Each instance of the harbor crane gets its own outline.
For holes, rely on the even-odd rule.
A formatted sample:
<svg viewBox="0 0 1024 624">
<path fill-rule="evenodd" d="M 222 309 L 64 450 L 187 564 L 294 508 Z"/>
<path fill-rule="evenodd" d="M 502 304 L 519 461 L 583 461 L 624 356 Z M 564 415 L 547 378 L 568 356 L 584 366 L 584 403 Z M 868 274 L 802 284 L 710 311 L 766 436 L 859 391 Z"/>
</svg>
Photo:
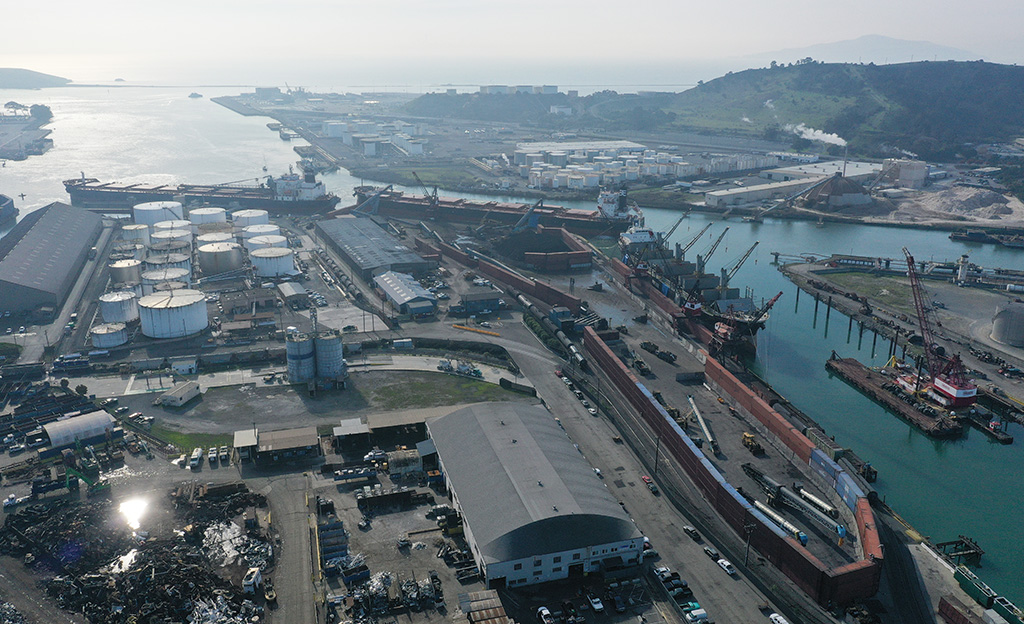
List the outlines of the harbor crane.
<svg viewBox="0 0 1024 624">
<path fill-rule="evenodd" d="M 957 408 L 970 406 L 977 400 L 977 387 L 969 380 L 963 363 L 958 354 L 946 358 L 940 346 L 935 342 L 925 308 L 925 297 L 917 270 L 916 262 L 908 249 L 904 246 L 903 251 L 906 257 L 909 277 L 924 348 L 926 365 L 932 380 L 925 388 L 928 395 L 944 406 Z M 914 383 L 914 391 L 920 389 L 922 379 L 919 373 Z"/>
<path fill-rule="evenodd" d="M 680 255 L 680 259 L 684 259 L 687 251 L 696 244 L 701 237 L 715 222 L 709 222 L 691 241 L 681 248 Z"/>
<path fill-rule="evenodd" d="M 732 269 L 727 272 L 725 267 L 721 268 L 722 276 L 720 284 L 720 288 L 723 289 L 727 288 L 731 280 L 753 252 L 755 248 L 759 245 L 759 241 L 755 241 L 755 243 L 749 248 Z"/>
<path fill-rule="evenodd" d="M 430 200 L 430 207 L 433 208 L 437 206 L 439 202 L 438 191 L 437 186 L 434 186 L 432 193 L 416 172 L 411 172 L 414 178 L 424 191 L 424 195 Z"/>
<path fill-rule="evenodd" d="M 532 227 L 536 227 L 539 217 L 533 217 L 535 210 L 543 206 L 543 198 L 541 198 L 532 206 L 528 209 L 511 230 L 510 234 L 516 234 L 524 230 Z"/>
<path fill-rule="evenodd" d="M 696 265 L 696 272 L 698 275 L 703 273 L 708 261 L 715 252 L 729 230 L 730 228 L 726 227 L 704 256 L 698 255 Z"/>
<path fill-rule="evenodd" d="M 684 213 L 667 232 L 663 234 L 662 239 L 663 243 L 667 245 L 669 240 L 675 231 L 682 222 L 688 215 Z"/>
<path fill-rule="evenodd" d="M 391 184 L 384 187 L 377 189 L 355 208 L 351 212 L 354 214 L 377 214 L 380 196 L 386 192 L 391 191 L 393 187 Z"/>
</svg>

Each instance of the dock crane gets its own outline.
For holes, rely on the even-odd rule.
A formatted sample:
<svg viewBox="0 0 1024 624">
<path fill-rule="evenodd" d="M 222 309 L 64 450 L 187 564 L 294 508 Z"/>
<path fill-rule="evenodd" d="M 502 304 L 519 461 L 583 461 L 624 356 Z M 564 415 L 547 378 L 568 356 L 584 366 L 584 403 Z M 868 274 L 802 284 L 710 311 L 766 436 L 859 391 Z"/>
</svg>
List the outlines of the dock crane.
<svg viewBox="0 0 1024 624">
<path fill-rule="evenodd" d="M 708 261 L 717 249 L 726 234 L 731 229 L 727 226 L 702 258 L 701 254 L 697 256 L 696 268 L 696 272 L 698 275 L 704 273 L 704 270 Z"/>
<path fill-rule="evenodd" d="M 772 212 L 781 208 L 790 208 L 796 199 L 823 185 L 833 178 L 829 176 L 815 181 L 784 198 L 778 201 L 768 208 L 756 214 L 743 217 L 743 221 L 759 223 L 763 222 L 764 216 Z"/>
<path fill-rule="evenodd" d="M 525 213 L 513 227 L 510 234 L 516 234 L 523 230 L 536 226 L 539 219 L 539 217 L 533 217 L 535 210 L 543 206 L 543 198 L 541 198 L 532 206 Z"/>
<path fill-rule="evenodd" d="M 354 214 L 377 214 L 380 196 L 389 191 L 394 187 L 392 185 L 388 185 L 376 190 L 350 212 Z"/>
<path fill-rule="evenodd" d="M 668 241 L 671 237 L 675 231 L 682 222 L 688 215 L 685 212 L 675 223 L 668 231 L 661 236 L 662 243 L 667 245 Z"/>
<path fill-rule="evenodd" d="M 925 307 L 925 299 L 915 261 L 908 249 L 905 246 L 902 250 L 906 258 L 911 286 L 925 354 L 925 362 L 932 381 L 925 387 L 928 396 L 945 406 L 957 408 L 971 406 L 977 400 L 977 387 L 969 380 L 964 366 L 958 354 L 946 357 L 934 340 Z M 911 391 L 908 385 L 900 385 L 914 393 L 920 388 L 922 380 L 919 373 Z"/>
<path fill-rule="evenodd" d="M 424 195 L 430 200 L 430 207 L 433 208 L 437 206 L 439 202 L 438 191 L 437 186 L 434 187 L 432 193 L 421 179 L 416 172 L 411 172 L 414 178 L 424 191 Z"/>
<path fill-rule="evenodd" d="M 685 258 L 685 253 L 692 247 L 696 244 L 701 237 L 715 222 L 709 222 L 694 238 L 690 240 L 690 242 L 683 246 L 678 254 L 681 260 Z M 666 235 L 666 240 L 668 238 Z"/>
<path fill-rule="evenodd" d="M 749 248 L 732 269 L 727 272 L 725 266 L 721 270 L 722 277 L 719 288 L 723 289 L 727 288 L 731 280 L 753 252 L 755 248 L 759 245 L 759 241 L 755 241 L 755 243 Z"/>
</svg>

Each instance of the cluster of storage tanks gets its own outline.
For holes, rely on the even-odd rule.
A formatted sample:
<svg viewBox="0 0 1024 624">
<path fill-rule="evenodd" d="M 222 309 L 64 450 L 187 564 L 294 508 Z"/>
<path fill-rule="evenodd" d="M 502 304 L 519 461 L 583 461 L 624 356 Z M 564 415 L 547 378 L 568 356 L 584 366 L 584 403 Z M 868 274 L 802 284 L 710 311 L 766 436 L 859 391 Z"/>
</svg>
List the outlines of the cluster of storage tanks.
<svg viewBox="0 0 1024 624">
<path fill-rule="evenodd" d="M 206 328 L 208 323 L 204 293 L 191 288 L 195 271 L 204 277 L 220 275 L 244 269 L 247 256 L 257 277 L 270 278 L 295 274 L 295 263 L 287 239 L 276 225 L 270 224 L 267 211 L 251 209 L 238 210 L 231 214 L 219 207 L 201 207 L 186 211 L 179 201 L 137 203 L 132 209 L 133 223 L 122 227 L 122 241 L 115 246 L 109 266 L 112 290 L 100 298 L 100 312 L 103 322 L 92 329 L 93 344 L 98 348 L 118 346 L 128 341 L 128 328 L 138 321 L 144 335 L 155 338 L 168 338 L 192 335 Z"/>
<path fill-rule="evenodd" d="M 348 374 L 347 364 L 343 356 L 343 344 L 341 336 L 337 331 L 322 331 L 316 334 L 299 332 L 291 326 L 286 333 L 286 351 L 288 378 L 290 383 L 307 383 L 318 379 L 333 383 L 342 383 Z"/>
</svg>

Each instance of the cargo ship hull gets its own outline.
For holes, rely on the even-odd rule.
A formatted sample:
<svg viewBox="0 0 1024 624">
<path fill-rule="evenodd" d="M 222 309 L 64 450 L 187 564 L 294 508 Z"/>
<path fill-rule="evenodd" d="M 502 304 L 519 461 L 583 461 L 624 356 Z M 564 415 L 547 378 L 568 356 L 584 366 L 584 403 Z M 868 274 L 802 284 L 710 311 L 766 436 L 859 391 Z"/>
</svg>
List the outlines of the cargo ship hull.
<svg viewBox="0 0 1024 624">
<path fill-rule="evenodd" d="M 330 194 L 316 199 L 284 199 L 276 197 L 271 189 L 264 187 L 243 187 L 200 185 L 124 185 L 87 180 L 65 180 L 65 186 L 73 205 L 91 210 L 112 213 L 128 213 L 135 204 L 159 201 L 179 201 L 186 205 L 193 204 L 209 204 L 231 209 L 262 209 L 274 214 L 321 214 L 332 210 L 340 199 Z"/>
<path fill-rule="evenodd" d="M 386 191 L 373 198 L 371 210 L 380 215 L 400 218 L 477 225 L 486 224 L 515 226 L 530 210 L 532 205 L 524 204 L 439 197 L 435 200 L 429 196 L 405 194 L 399 191 Z M 564 228 L 573 233 L 584 236 L 616 235 L 626 230 L 632 223 L 629 219 L 617 220 L 602 218 L 598 212 L 563 208 L 559 206 L 545 205 L 534 209 L 530 219 L 546 227 Z M 361 186 L 356 192 L 357 205 L 342 210 L 350 213 L 370 199 L 376 189 Z"/>
</svg>

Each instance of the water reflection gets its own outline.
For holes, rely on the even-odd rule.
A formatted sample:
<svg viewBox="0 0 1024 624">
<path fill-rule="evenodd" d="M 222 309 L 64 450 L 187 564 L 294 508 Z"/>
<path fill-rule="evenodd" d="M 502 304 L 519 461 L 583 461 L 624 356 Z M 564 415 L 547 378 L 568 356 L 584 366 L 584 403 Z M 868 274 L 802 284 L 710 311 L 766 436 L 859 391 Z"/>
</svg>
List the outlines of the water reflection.
<svg viewBox="0 0 1024 624">
<path fill-rule="evenodd" d="M 119 506 L 119 512 L 123 515 L 128 526 L 134 531 L 140 529 L 140 522 L 148 507 L 148 500 L 143 498 L 134 498 L 122 502 Z"/>
</svg>

